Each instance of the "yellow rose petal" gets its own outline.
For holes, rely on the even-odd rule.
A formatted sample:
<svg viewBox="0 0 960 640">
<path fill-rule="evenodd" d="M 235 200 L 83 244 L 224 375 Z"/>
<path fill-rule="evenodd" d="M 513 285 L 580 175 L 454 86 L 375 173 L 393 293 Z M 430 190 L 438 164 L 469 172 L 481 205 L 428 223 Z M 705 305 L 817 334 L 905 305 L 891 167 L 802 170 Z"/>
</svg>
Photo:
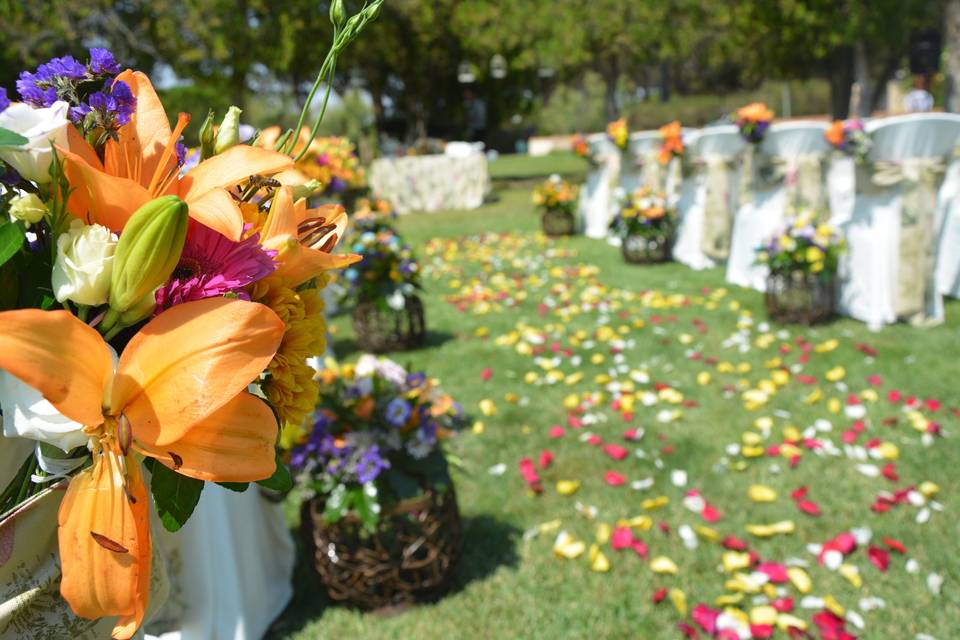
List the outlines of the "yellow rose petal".
<svg viewBox="0 0 960 640">
<path fill-rule="evenodd" d="M 810 593 L 812 589 L 812 580 L 805 570 L 799 567 L 787 567 L 787 574 L 790 581 L 799 592 L 805 595 Z"/>
<path fill-rule="evenodd" d="M 556 490 L 561 495 L 567 496 L 575 494 L 581 485 L 580 481 L 576 480 L 561 480 L 556 483 Z"/>
<path fill-rule="evenodd" d="M 655 573 L 662 574 L 667 574 L 674 575 L 678 573 L 678 567 L 671 559 L 665 556 L 657 556 L 651 560 L 650 565 L 651 570 Z"/>
<path fill-rule="evenodd" d="M 748 492 L 749 499 L 758 503 L 767 503 L 774 502 L 777 497 L 776 491 L 771 487 L 764 485 L 754 484 L 749 487 Z"/>
<path fill-rule="evenodd" d="M 609 571 L 611 566 L 609 561 L 605 554 L 602 552 L 597 544 L 592 544 L 589 551 L 589 559 L 591 570 L 595 572 L 605 573 Z"/>
<path fill-rule="evenodd" d="M 682 616 L 686 616 L 688 610 L 685 592 L 679 589 L 674 588 L 669 590 L 669 597 L 678 613 Z"/>
</svg>

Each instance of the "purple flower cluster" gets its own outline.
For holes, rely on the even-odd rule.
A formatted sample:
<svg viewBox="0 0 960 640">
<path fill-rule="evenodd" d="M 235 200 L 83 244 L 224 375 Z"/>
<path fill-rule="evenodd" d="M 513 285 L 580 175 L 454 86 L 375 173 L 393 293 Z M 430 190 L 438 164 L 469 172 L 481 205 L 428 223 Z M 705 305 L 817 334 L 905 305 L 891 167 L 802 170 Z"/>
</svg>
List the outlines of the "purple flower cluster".
<svg viewBox="0 0 960 640">
<path fill-rule="evenodd" d="M 759 144 L 763 139 L 764 135 L 771 123 L 767 121 L 750 122 L 745 120 L 738 120 L 737 125 L 747 142 L 754 144 Z"/>
<path fill-rule="evenodd" d="M 41 65 L 34 72 L 22 71 L 16 84 L 18 93 L 23 102 L 36 107 L 48 107 L 60 99 L 70 104 L 69 117 L 73 123 L 87 131 L 99 129 L 109 134 L 130 121 L 136 106 L 136 99 L 128 85 L 113 79 L 121 68 L 110 51 L 103 48 L 90 48 L 90 61 L 85 65 L 70 55 L 52 59 Z"/>
<path fill-rule="evenodd" d="M 342 482 L 355 482 L 362 484 L 375 481 L 382 471 L 390 468 L 389 460 L 382 455 L 380 446 L 358 432 L 345 434 L 342 438 L 336 438 L 329 430 L 332 423 L 328 417 L 322 413 L 317 416 L 313 430 L 307 442 L 293 449 L 291 453 L 291 465 L 295 470 L 319 472 Z"/>
<path fill-rule="evenodd" d="M 7 92 L 5 88 L 0 88 L 0 112 L 4 111 L 10 106 L 10 101 L 8 97 Z"/>
</svg>

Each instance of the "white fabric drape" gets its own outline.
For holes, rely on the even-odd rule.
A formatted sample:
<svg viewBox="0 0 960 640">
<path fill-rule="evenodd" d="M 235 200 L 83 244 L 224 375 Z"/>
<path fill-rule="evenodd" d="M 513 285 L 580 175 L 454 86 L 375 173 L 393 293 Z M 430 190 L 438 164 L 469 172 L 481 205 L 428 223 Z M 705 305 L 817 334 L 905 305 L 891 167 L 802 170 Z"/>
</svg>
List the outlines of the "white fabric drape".
<svg viewBox="0 0 960 640">
<path fill-rule="evenodd" d="M 724 125 L 706 128 L 685 138 L 687 147 L 685 163 L 688 168 L 684 173 L 677 205 L 680 222 L 673 250 L 674 260 L 698 270 L 715 266 L 715 262 L 705 254 L 702 248 L 707 192 L 707 165 L 712 162 L 731 163 L 742 150 L 744 143 L 735 126 Z M 732 210 L 737 190 L 732 189 L 724 197 Z M 723 171 L 734 172 L 729 166 Z"/>
<path fill-rule="evenodd" d="M 620 151 L 608 139 L 605 134 L 593 134 L 587 138 L 591 156 L 597 161 L 588 174 L 586 182 L 581 188 L 578 206 L 579 215 L 585 236 L 592 238 L 602 238 L 606 236 L 615 206 L 613 192 L 619 179 L 620 161 Z"/>
<path fill-rule="evenodd" d="M 939 240 L 936 273 L 936 281 L 938 290 L 942 295 L 960 299 L 960 159 L 954 159 L 947 167 L 944 183 L 939 192 L 937 236 Z"/>
<path fill-rule="evenodd" d="M 489 188 L 489 177 L 486 157 L 481 153 L 474 153 L 464 157 L 448 157 L 444 155 L 429 155 L 398 158 L 381 158 L 374 161 L 370 169 L 369 182 L 375 196 L 389 201 L 398 213 L 427 212 L 450 209 L 474 209 L 480 207 Z"/>
<path fill-rule="evenodd" d="M 778 175 L 771 179 L 756 180 L 753 176 L 741 176 L 741 190 L 752 181 L 752 194 L 738 209 L 734 223 L 729 257 L 727 262 L 726 281 L 737 285 L 764 291 L 769 270 L 766 265 L 756 263 L 756 249 L 784 227 L 788 207 L 792 204 L 789 197 L 788 181 L 795 180 L 803 162 L 814 167 L 825 158 L 830 148 L 823 135 L 828 125 L 818 122 L 797 122 L 775 123 L 766 134 L 762 143 L 754 152 L 754 176 L 760 162 L 772 162 Z"/>
</svg>

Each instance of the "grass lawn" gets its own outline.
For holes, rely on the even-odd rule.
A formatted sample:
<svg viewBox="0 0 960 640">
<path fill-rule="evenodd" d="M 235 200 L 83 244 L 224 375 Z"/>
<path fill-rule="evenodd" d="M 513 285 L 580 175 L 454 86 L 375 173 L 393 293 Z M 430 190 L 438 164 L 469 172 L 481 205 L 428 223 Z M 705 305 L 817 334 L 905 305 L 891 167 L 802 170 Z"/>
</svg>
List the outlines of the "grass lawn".
<svg viewBox="0 0 960 640">
<path fill-rule="evenodd" d="M 860 637 L 910 639 L 923 632 L 939 640 L 958 637 L 960 626 L 957 497 L 960 481 L 954 437 L 958 429 L 957 345 L 960 338 L 960 303 L 948 304 L 948 324 L 927 330 L 897 325 L 872 334 L 860 323 L 844 319 L 817 329 L 766 327 L 760 293 L 725 286 L 721 270 L 696 272 L 676 264 L 643 267 L 624 265 L 618 251 L 602 242 L 579 237 L 546 242 L 539 234 L 527 191 L 513 189 L 480 210 L 403 217 L 399 226 L 427 269 L 424 298 L 430 332 L 426 349 L 395 355 L 398 361 L 434 375 L 484 426 L 456 437 L 449 447 L 467 463 L 455 476 L 465 527 L 465 547 L 451 593 L 442 600 L 387 618 L 330 605 L 306 558 L 295 574 L 295 599 L 268 637 L 301 640 L 325 638 L 680 638 L 677 623 L 684 619 L 668 598 L 656 605 L 650 599 L 660 586 L 683 591 L 689 608 L 700 602 L 713 606 L 731 575 L 720 568 L 724 547 L 701 537 L 696 549 L 687 549 L 678 533 L 682 525 L 703 525 L 743 540 L 766 562 L 804 562 L 813 584 L 810 597 L 830 596 L 866 621 L 864 630 L 846 626 Z M 550 520 L 590 547 L 599 524 L 645 514 L 652 516 L 653 529 L 635 531 L 654 557 L 667 556 L 680 568 L 676 575 L 657 574 L 636 552 L 601 546 L 612 567 L 606 573 L 593 572 L 586 554 L 572 560 L 554 556 L 555 530 L 525 540 L 522 533 Z M 819 564 L 806 545 L 825 542 L 854 527 L 869 528 L 873 538 L 844 560 L 859 570 L 862 587 Z M 870 510 L 878 494 L 926 482 L 940 485 L 928 523 L 917 524 L 930 505 L 899 504 L 884 514 Z M 944 436 L 924 440 L 903 405 L 887 401 L 891 390 L 944 403 L 919 413 L 941 424 Z M 763 454 L 794 427 L 804 432 L 818 421 L 821 429 L 804 433 L 817 440 L 820 451 L 804 448 L 794 469 L 786 457 Z M 523 456 L 537 461 L 545 448 L 556 456 L 551 467 L 540 472 L 546 491 L 537 497 L 528 492 L 517 468 Z M 631 417 L 611 408 L 610 379 L 645 395 L 653 404 L 637 402 Z M 889 570 L 882 572 L 868 561 L 867 547 L 884 548 L 884 536 L 902 541 L 908 553 L 891 552 Z M 722 517 L 710 525 L 682 504 L 686 490 L 697 489 Z M 845 449 L 843 434 L 857 422 L 842 409 L 853 395 L 866 407 L 865 430 Z M 771 384 L 774 370 L 788 371 L 763 406 L 747 409 L 742 392 Z M 339 357 L 357 358 L 347 316 L 334 319 Z M 618 462 L 580 437 L 587 431 L 627 448 L 630 454 Z M 795 522 L 795 533 L 764 538 L 749 534 L 745 525 Z M 794 598 L 794 615 L 808 622 L 821 608 L 800 608 L 802 595 L 789 583 L 778 586 L 780 595 Z M 823 513 L 818 518 L 799 511 L 790 494 L 802 486 Z M 778 494 L 770 504 L 749 501 L 746 491 L 751 484 L 766 484 Z M 597 401 L 578 417 L 592 424 L 570 429 L 568 407 L 585 399 Z M 532 167 L 534 162 L 505 157 L 491 168 L 508 175 Z M 864 475 L 894 462 L 897 481 Z M 575 496 L 559 495 L 557 480 L 580 480 Z M 946 578 L 940 596 L 934 595 L 926 584 L 931 572 Z M 630 426 L 646 430 L 641 441 L 626 441 L 621 435 Z M 614 487 L 604 481 L 609 470 L 626 476 L 626 485 Z M 886 608 L 862 611 L 862 598 L 881 598 Z M 665 495 L 670 504 L 648 511 L 643 501 Z M 478 404 L 488 398 L 497 405 L 495 415 L 482 416 Z M 748 612 L 764 596 L 746 593 L 740 606 Z M 897 460 L 871 458 L 866 445 L 875 453 L 899 451 Z M 557 440 L 548 436 L 550 425 L 564 425 L 567 434 Z M 743 443 L 758 442 L 759 457 L 745 457 Z M 629 483 L 650 477 L 653 487 L 635 491 Z M 597 508 L 594 521 L 583 516 L 575 505 Z M 676 471 L 686 471 L 686 486 L 675 486 Z M 447 297 L 457 295 L 466 311 L 459 311 Z M 488 471 L 500 462 L 507 468 L 501 476 Z M 290 505 L 291 527 L 296 531 L 296 506 Z M 484 383 L 480 372 L 488 366 L 494 375 Z M 501 295 L 466 299 L 465 292 Z M 508 232 L 513 235 L 465 238 L 472 235 Z M 916 573 L 907 572 L 907 559 L 917 562 Z M 804 342 L 819 346 L 804 356 Z"/>
<path fill-rule="evenodd" d="M 489 172 L 492 180 L 520 180 L 547 176 L 556 173 L 574 179 L 584 177 L 588 169 L 588 163 L 571 152 L 554 152 L 544 156 L 531 156 L 523 154 L 509 154 L 501 155 L 489 164 Z"/>
</svg>

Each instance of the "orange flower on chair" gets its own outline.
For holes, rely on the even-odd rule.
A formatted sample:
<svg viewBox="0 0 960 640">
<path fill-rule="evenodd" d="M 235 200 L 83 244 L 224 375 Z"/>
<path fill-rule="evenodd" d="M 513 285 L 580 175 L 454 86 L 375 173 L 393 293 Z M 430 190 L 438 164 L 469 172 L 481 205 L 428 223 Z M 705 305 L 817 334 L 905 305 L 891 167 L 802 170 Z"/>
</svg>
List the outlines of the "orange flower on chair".
<svg viewBox="0 0 960 640">
<path fill-rule="evenodd" d="M 137 100 L 136 110 L 129 123 L 120 128 L 117 139 L 106 142 L 102 162 L 93 149 L 72 126 L 68 130 L 69 149 L 57 148 L 64 160 L 64 172 L 73 190 L 67 207 L 71 213 L 89 223 L 99 223 L 119 233 L 130 215 L 146 202 L 163 195 L 176 195 L 188 203 L 190 216 L 199 222 L 235 241 L 240 241 L 243 229 L 243 216 L 237 203 L 227 190 L 243 183 L 252 175 L 270 175 L 292 168 L 294 162 L 288 156 L 267 149 L 238 145 L 201 163 L 181 177 L 176 155 L 176 143 L 190 119 L 186 114 L 180 114 L 176 126 L 171 130 L 165 111 L 147 76 L 143 73 L 127 70 L 115 78 L 129 85 Z"/>
<path fill-rule="evenodd" d="M 58 534 L 62 568 L 61 593 L 76 614 L 85 618 L 120 617 L 113 630 L 113 638 L 130 639 L 141 625 L 147 604 L 151 568 L 149 501 L 140 469 L 140 457 L 150 457 L 186 476 L 207 481 L 244 482 L 269 478 L 275 470 L 276 421 L 266 403 L 245 391 L 274 357 L 285 328 L 274 312 L 260 304 L 233 299 L 213 298 L 175 306 L 153 319 L 131 339 L 114 367 L 111 351 L 98 332 L 66 311 L 17 310 L 0 313 L 0 367 L 41 393 L 62 415 L 84 425 L 94 460 L 91 466 L 73 477 L 59 509 Z"/>
</svg>

